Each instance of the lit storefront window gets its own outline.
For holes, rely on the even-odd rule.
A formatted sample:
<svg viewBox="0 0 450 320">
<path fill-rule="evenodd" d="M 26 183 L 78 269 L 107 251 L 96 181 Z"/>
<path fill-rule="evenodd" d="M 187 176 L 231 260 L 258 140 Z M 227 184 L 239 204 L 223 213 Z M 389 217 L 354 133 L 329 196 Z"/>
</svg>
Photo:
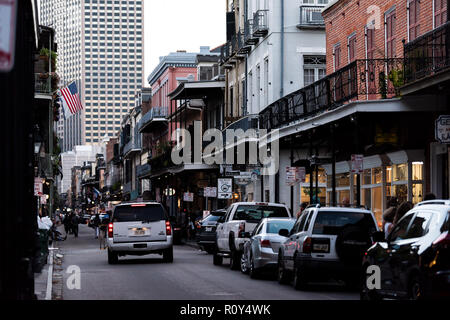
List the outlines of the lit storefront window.
<svg viewBox="0 0 450 320">
<path fill-rule="evenodd" d="M 310 203 L 315 202 L 316 198 L 315 191 L 315 171 L 313 174 L 313 188 L 311 192 L 310 187 L 310 174 L 306 174 L 305 178 L 305 182 L 300 184 L 300 201 Z M 318 190 L 317 195 L 318 199 L 323 206 L 327 203 L 326 191 L 327 179 L 326 171 L 322 168 L 319 168 L 318 177 Z M 311 201 L 311 194 L 312 198 L 313 201 Z"/>
</svg>

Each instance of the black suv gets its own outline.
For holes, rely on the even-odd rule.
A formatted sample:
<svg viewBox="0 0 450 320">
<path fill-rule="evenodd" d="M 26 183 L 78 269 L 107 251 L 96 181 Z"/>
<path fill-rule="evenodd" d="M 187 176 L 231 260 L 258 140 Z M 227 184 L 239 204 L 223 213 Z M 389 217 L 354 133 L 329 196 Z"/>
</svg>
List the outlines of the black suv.
<svg viewBox="0 0 450 320">
<path fill-rule="evenodd" d="M 450 237 L 449 233 L 450 219 L 450 200 L 433 200 L 419 203 L 403 217 L 393 229 L 385 240 L 383 233 L 378 234 L 377 242 L 367 251 L 363 263 L 363 273 L 361 277 L 361 299 L 380 299 L 384 297 L 416 299 L 427 298 L 450 298 Z M 380 278 L 378 284 L 373 276 L 376 272 L 373 267 L 367 270 L 372 265 L 379 266 Z"/>
<path fill-rule="evenodd" d="M 209 215 L 199 222 L 199 229 L 197 230 L 196 239 L 197 242 L 202 249 L 208 253 L 213 253 L 215 249 L 216 243 L 216 229 L 218 220 L 225 215 L 227 209 L 220 209 L 218 210 L 212 211 Z"/>
</svg>

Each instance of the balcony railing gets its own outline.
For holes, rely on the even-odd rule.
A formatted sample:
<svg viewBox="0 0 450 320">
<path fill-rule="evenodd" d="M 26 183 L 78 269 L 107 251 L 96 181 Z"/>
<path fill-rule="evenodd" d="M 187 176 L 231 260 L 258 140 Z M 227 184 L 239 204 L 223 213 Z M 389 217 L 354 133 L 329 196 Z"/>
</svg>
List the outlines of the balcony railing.
<svg viewBox="0 0 450 320">
<path fill-rule="evenodd" d="M 232 123 L 224 129 L 222 133 L 224 142 L 228 140 L 226 138 L 227 130 L 235 131 L 239 129 L 245 132 L 250 129 L 254 129 L 257 136 L 258 132 L 259 122 L 258 115 L 250 115 L 241 118 L 238 120 Z M 234 139 L 236 143 L 237 137 L 234 138 Z"/>
<path fill-rule="evenodd" d="M 391 98 L 399 95 L 399 89 L 403 84 L 403 59 L 372 59 L 368 60 L 357 60 L 329 75 L 271 104 L 261 112 L 259 117 L 261 129 L 275 129 L 295 121 L 313 116 L 326 111 L 331 110 L 351 101 L 362 100 L 371 100 Z"/>
<path fill-rule="evenodd" d="M 134 141 L 131 140 L 124 146 L 123 150 L 123 154 L 126 155 L 127 155 L 132 152 L 139 152 L 141 151 L 141 147 L 139 142 L 138 141 Z"/>
<path fill-rule="evenodd" d="M 298 27 L 301 28 L 324 28 L 325 24 L 321 12 L 323 10 L 324 6 L 311 6 L 303 5 L 301 6 L 300 7 L 300 21 Z"/>
<path fill-rule="evenodd" d="M 258 43 L 259 42 L 259 38 L 254 36 L 253 34 L 254 30 L 254 23 L 253 19 L 249 19 L 245 22 L 244 33 L 244 40 L 245 44 L 250 45 L 254 45 Z"/>
<path fill-rule="evenodd" d="M 259 10 L 254 13 L 253 20 L 253 35 L 259 37 L 261 37 L 267 35 L 268 31 L 268 12 L 270 12 L 266 9 L 264 10 Z"/>
<path fill-rule="evenodd" d="M 35 94 L 43 94 L 50 95 L 52 94 L 51 81 L 51 77 L 47 75 L 43 74 L 35 74 Z"/>
<path fill-rule="evenodd" d="M 139 178 L 150 174 L 151 170 L 151 168 L 150 164 L 143 164 L 145 165 L 140 165 L 136 167 L 136 174 Z"/>
<path fill-rule="evenodd" d="M 405 68 L 405 84 L 408 84 L 429 76 L 434 75 L 449 69 L 450 65 L 450 22 L 448 22 L 443 25 L 425 34 L 410 42 L 405 44 L 404 48 Z"/>
<path fill-rule="evenodd" d="M 165 120 L 168 115 L 168 107 L 153 107 L 145 114 L 144 114 L 138 124 L 138 127 L 140 131 L 146 126 L 153 121 L 157 119 L 160 120 Z"/>
</svg>

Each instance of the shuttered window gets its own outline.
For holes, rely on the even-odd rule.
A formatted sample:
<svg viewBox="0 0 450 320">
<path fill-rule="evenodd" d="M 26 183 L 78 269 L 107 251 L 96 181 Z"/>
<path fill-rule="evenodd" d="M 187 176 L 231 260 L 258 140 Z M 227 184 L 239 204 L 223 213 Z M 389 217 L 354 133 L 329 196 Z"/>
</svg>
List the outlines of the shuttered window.
<svg viewBox="0 0 450 320">
<path fill-rule="evenodd" d="M 419 0 L 411 0 L 409 3 L 409 41 L 411 41 L 418 37 L 420 34 L 420 4 Z"/>
</svg>

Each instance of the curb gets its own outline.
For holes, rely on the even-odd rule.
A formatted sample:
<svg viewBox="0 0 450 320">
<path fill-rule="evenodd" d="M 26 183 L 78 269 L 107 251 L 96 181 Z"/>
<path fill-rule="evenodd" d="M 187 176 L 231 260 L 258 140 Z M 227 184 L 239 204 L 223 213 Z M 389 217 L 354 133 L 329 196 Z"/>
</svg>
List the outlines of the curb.
<svg viewBox="0 0 450 320">
<path fill-rule="evenodd" d="M 53 242 L 52 244 L 49 251 L 50 251 L 49 256 L 49 265 L 47 281 L 47 288 L 46 293 L 45 300 L 52 300 L 52 294 L 53 274 L 53 256 L 54 252 L 53 247 Z"/>
</svg>

